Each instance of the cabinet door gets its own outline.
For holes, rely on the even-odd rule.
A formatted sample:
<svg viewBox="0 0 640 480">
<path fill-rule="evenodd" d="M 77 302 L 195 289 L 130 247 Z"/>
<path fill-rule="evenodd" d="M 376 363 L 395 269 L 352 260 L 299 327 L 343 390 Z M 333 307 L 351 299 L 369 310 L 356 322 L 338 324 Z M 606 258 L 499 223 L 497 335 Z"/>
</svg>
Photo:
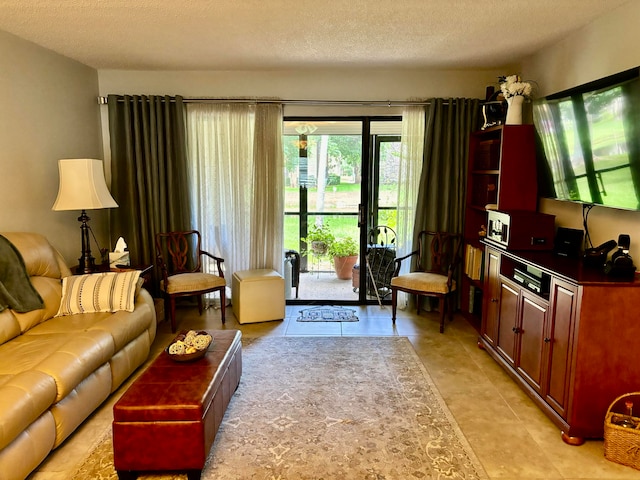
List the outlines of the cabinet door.
<svg viewBox="0 0 640 480">
<path fill-rule="evenodd" d="M 498 307 L 499 303 L 500 285 L 499 268 L 500 270 L 500 253 L 488 247 L 485 254 L 486 268 L 485 289 L 484 296 L 484 312 L 482 318 L 482 323 L 481 334 L 491 345 L 495 347 L 497 343 L 498 333 L 498 320 L 499 314 Z"/>
<path fill-rule="evenodd" d="M 518 328 L 518 309 L 520 292 L 519 288 L 510 285 L 502 281 L 500 287 L 498 329 L 497 350 L 511 365 L 515 367 L 516 349 L 516 340 Z"/>
<path fill-rule="evenodd" d="M 547 350 L 547 344 L 544 339 L 548 326 L 548 302 L 527 291 L 522 290 L 520 324 L 518 328 L 519 342 L 517 369 L 520 374 L 539 394 L 542 390 L 545 361 L 545 357 Z"/>
<path fill-rule="evenodd" d="M 551 299 L 552 309 L 548 336 L 550 349 L 546 401 L 557 412 L 563 417 L 566 417 L 566 413 L 570 379 L 571 375 L 571 364 L 573 336 L 576 315 L 578 287 L 574 285 L 554 279 L 551 286 Z"/>
</svg>

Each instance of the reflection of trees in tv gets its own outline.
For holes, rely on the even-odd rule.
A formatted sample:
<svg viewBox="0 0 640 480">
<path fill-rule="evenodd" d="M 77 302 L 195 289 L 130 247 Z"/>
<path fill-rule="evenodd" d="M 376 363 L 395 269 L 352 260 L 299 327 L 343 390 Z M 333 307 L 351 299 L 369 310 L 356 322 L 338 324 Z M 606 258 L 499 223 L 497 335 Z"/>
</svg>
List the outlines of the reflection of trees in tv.
<svg viewBox="0 0 640 480">
<path fill-rule="evenodd" d="M 541 196 L 626 209 L 640 209 L 640 84 L 639 69 L 637 68 L 538 100 L 534 104 L 534 118 L 539 146 Z"/>
</svg>

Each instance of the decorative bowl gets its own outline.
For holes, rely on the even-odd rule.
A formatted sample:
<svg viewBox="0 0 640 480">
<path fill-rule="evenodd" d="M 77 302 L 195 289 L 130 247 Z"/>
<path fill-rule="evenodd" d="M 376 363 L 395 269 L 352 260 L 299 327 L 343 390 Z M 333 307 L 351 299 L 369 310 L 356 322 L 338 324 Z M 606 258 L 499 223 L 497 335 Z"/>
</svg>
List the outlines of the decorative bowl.
<svg viewBox="0 0 640 480">
<path fill-rule="evenodd" d="M 173 344 L 179 341 L 183 341 L 186 337 L 186 333 L 181 333 L 167 346 L 165 350 L 170 359 L 177 362 L 187 362 L 194 361 L 203 357 L 204 357 L 212 343 L 213 343 L 213 339 L 208 343 L 206 347 L 195 351 L 191 353 L 178 354 L 170 353 L 170 349 Z M 196 335 L 210 335 L 207 331 L 196 331 Z"/>
</svg>

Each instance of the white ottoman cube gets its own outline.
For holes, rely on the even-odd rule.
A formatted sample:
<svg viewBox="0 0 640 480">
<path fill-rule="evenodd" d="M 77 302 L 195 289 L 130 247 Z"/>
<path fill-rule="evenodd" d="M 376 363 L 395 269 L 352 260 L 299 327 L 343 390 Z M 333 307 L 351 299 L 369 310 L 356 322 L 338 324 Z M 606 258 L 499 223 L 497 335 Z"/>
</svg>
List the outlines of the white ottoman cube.
<svg viewBox="0 0 640 480">
<path fill-rule="evenodd" d="M 285 282 L 283 277 L 277 272 L 271 269 L 255 269 L 234 272 L 232 279 L 232 308 L 235 316 L 240 324 L 260 322 L 285 319 Z"/>
</svg>

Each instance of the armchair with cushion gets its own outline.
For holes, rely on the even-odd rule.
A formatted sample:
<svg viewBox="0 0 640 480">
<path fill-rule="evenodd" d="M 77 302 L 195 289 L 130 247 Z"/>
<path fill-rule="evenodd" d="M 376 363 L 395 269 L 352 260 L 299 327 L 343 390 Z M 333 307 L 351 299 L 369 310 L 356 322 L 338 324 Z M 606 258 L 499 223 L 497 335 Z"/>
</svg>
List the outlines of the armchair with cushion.
<svg viewBox="0 0 640 480">
<path fill-rule="evenodd" d="M 197 297 L 199 313 L 202 314 L 203 308 L 202 296 L 207 293 L 218 291 L 220 295 L 221 321 L 225 324 L 225 291 L 226 283 L 222 268 L 223 259 L 213 255 L 201 249 L 201 235 L 197 230 L 160 233 L 156 234 L 156 244 L 157 262 L 162 274 L 162 279 L 160 283 L 160 290 L 163 294 L 165 301 L 165 316 L 170 315 L 172 333 L 176 331 L 176 321 L 175 316 L 176 298 L 180 297 L 193 296 Z M 203 272 L 202 257 L 204 257 L 215 263 L 217 274 Z"/>
<path fill-rule="evenodd" d="M 421 231 L 418 235 L 418 248 L 409 254 L 395 260 L 395 269 L 390 286 L 392 293 L 392 320 L 395 324 L 397 305 L 397 294 L 399 290 L 416 296 L 417 313 L 420 314 L 420 296 L 439 298 L 440 325 L 440 333 L 444 333 L 444 324 L 445 312 L 448 308 L 449 317 L 451 321 L 454 307 L 453 300 L 456 287 L 455 273 L 460 259 L 461 235 L 443 232 Z M 417 258 L 416 269 L 412 272 L 400 275 L 400 271 L 403 261 L 410 261 L 415 255 Z"/>
</svg>

